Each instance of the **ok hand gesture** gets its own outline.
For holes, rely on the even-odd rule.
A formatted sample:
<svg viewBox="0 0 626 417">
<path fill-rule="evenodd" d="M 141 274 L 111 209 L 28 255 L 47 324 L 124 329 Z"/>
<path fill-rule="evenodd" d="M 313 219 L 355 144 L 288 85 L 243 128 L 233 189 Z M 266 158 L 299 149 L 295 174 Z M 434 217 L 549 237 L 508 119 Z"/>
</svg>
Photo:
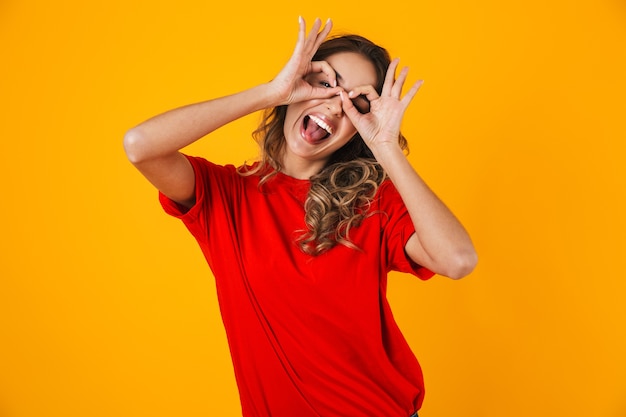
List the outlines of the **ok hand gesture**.
<svg viewBox="0 0 626 417">
<path fill-rule="evenodd" d="M 300 16 L 298 39 L 293 53 L 289 61 L 277 76 L 270 83 L 279 106 L 311 99 L 330 97 L 337 94 L 341 89 L 337 87 L 335 71 L 324 61 L 311 61 L 320 45 L 326 38 L 332 27 L 332 23 L 329 18 L 320 33 L 321 20 L 316 19 L 308 35 L 306 35 L 306 23 Z M 324 73 L 329 81 L 332 88 L 319 87 L 313 86 L 305 80 L 306 76 L 314 73 Z"/>
<path fill-rule="evenodd" d="M 408 67 L 402 69 L 397 79 L 395 79 L 395 73 L 400 60 L 394 59 L 389 66 L 386 75 L 381 94 L 379 95 L 372 85 L 356 87 L 351 92 L 341 92 L 342 104 L 345 113 L 350 119 L 369 148 L 375 153 L 382 146 L 393 145 L 397 146 L 400 133 L 400 127 L 405 111 L 422 84 L 422 79 L 416 82 L 403 97 L 401 97 L 402 89 L 408 73 Z M 370 103 L 370 111 L 364 114 L 360 113 L 354 106 L 351 99 L 363 94 Z"/>
</svg>

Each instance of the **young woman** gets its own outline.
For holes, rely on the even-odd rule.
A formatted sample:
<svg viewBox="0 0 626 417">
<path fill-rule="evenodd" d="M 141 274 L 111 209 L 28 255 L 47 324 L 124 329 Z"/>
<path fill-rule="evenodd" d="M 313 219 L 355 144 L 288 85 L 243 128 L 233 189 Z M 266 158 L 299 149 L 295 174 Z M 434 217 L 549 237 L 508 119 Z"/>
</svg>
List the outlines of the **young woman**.
<svg viewBox="0 0 626 417">
<path fill-rule="evenodd" d="M 124 143 L 129 160 L 158 188 L 162 205 L 169 214 L 181 218 L 198 242 L 215 276 L 221 311 L 228 338 L 244 417 L 303 417 L 410 417 L 421 407 L 424 390 L 420 367 L 394 320 L 385 294 L 388 271 L 399 270 L 426 279 L 436 273 L 458 279 L 474 269 L 476 256 L 471 240 L 461 224 L 420 178 L 405 157 L 406 141 L 399 131 L 404 112 L 420 86 L 418 81 L 402 96 L 407 69 L 402 69 L 395 79 L 398 60 L 390 61 L 387 51 L 359 36 L 346 36 L 325 40 L 332 26 L 316 20 L 307 36 L 305 22 L 300 18 L 298 42 L 288 63 L 274 80 L 239 93 L 169 111 L 141 124 L 127 132 Z M 252 112 L 266 109 L 265 116 L 255 135 L 261 147 L 261 161 L 247 167 L 219 166 L 201 158 L 184 155 L 179 150 L 222 126 Z"/>
</svg>

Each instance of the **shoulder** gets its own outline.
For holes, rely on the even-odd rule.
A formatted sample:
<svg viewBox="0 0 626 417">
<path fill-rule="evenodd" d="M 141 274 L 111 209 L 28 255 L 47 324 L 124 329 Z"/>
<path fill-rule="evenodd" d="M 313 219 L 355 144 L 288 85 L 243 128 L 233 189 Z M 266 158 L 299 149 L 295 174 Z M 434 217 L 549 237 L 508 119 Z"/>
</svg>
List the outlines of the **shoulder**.
<svg viewBox="0 0 626 417">
<path fill-rule="evenodd" d="M 208 160 L 203 157 L 186 155 L 185 156 L 191 164 L 194 170 L 197 184 L 212 185 L 213 188 L 219 184 L 226 184 L 247 183 L 258 183 L 259 176 L 253 172 L 256 164 L 249 165 L 245 164 L 238 166 L 231 164 L 222 165 Z"/>
<path fill-rule="evenodd" d="M 231 175 L 237 172 L 238 168 L 231 164 L 223 165 L 218 164 L 210 161 L 204 158 L 205 157 L 185 155 L 196 171 L 200 173 L 222 173 Z"/>
</svg>

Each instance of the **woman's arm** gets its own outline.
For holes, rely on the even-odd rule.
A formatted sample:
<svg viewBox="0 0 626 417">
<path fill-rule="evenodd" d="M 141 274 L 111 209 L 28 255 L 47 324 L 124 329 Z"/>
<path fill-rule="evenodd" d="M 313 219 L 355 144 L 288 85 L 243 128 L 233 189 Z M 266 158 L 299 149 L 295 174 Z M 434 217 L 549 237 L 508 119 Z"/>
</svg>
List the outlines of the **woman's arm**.
<svg viewBox="0 0 626 417">
<path fill-rule="evenodd" d="M 409 239 L 405 246 L 405 250 L 411 259 L 417 263 L 439 274 L 455 279 L 461 278 L 469 274 L 475 268 L 477 257 L 471 239 L 462 225 L 440 199 L 436 196 L 413 168 L 399 147 L 381 146 L 373 152 L 378 161 L 385 170 L 401 196 L 414 225 L 416 231 Z"/>
<path fill-rule="evenodd" d="M 300 18 L 298 40 L 291 58 L 276 78 L 269 82 L 235 94 L 175 109 L 154 117 L 129 130 L 124 137 L 124 148 L 129 159 L 153 185 L 171 199 L 187 207 L 191 207 L 194 203 L 195 176 L 190 163 L 179 151 L 183 148 L 228 123 L 253 112 L 267 108 L 313 98 L 324 98 L 336 95 L 340 88 L 329 89 L 312 86 L 303 79 L 308 74 L 314 72 L 323 72 L 334 81 L 335 73 L 326 62 L 311 62 L 313 55 L 332 27 L 329 21 L 320 32 L 321 22 L 317 19 L 307 36 L 305 21 Z"/>
<path fill-rule="evenodd" d="M 409 163 L 398 143 L 401 121 L 407 107 L 421 85 L 421 81 L 414 84 L 404 97 L 400 98 L 402 87 L 409 71 L 405 68 L 401 71 L 397 80 L 393 79 L 399 60 L 394 60 L 389 67 L 382 92 L 380 97 L 372 86 L 359 87 L 349 92 L 350 98 L 364 93 L 371 103 L 371 113 L 361 114 L 354 108 L 351 101 L 342 92 L 342 101 L 345 112 L 352 121 L 380 164 L 386 172 L 401 196 L 415 227 L 415 232 L 409 239 L 405 247 L 408 256 L 417 263 L 439 274 L 457 279 L 469 274 L 475 268 L 477 256 L 470 238 L 463 226 L 446 206 L 430 189 Z"/>
<path fill-rule="evenodd" d="M 130 161 L 154 186 L 171 199 L 187 207 L 193 206 L 194 194 L 195 176 L 190 163 L 179 151 L 181 149 L 228 123 L 248 114 L 272 105 L 268 84 L 260 86 L 232 95 L 175 109 L 154 117 L 129 130 L 124 137 L 124 148 Z"/>
</svg>

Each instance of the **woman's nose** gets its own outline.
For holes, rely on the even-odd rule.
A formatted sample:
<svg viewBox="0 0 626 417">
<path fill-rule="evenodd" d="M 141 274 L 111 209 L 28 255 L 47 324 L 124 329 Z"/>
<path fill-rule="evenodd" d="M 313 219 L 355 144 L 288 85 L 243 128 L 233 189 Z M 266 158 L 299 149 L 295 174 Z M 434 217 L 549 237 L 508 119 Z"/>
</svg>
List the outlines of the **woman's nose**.
<svg viewBox="0 0 626 417">
<path fill-rule="evenodd" d="M 338 94 L 327 99 L 326 100 L 326 105 L 332 115 L 339 116 L 343 113 L 341 98 Z"/>
</svg>

